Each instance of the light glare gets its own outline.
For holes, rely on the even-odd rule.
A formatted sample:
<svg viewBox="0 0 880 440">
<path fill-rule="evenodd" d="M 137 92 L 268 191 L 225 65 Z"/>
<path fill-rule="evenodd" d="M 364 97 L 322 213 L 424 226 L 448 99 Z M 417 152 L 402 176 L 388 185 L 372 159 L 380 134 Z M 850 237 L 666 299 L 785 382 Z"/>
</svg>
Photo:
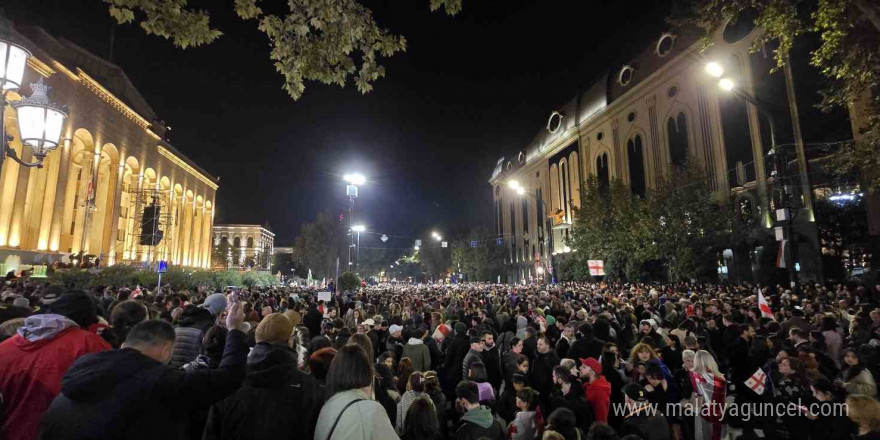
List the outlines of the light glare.
<svg viewBox="0 0 880 440">
<path fill-rule="evenodd" d="M 719 82 L 719 86 L 722 90 L 729 91 L 733 90 L 735 88 L 735 84 L 734 81 L 728 78 L 722 78 Z"/>
<path fill-rule="evenodd" d="M 706 64 L 705 69 L 708 74 L 714 77 L 719 78 L 724 74 L 724 69 L 719 63 L 715 62 L 710 62 Z"/>
</svg>

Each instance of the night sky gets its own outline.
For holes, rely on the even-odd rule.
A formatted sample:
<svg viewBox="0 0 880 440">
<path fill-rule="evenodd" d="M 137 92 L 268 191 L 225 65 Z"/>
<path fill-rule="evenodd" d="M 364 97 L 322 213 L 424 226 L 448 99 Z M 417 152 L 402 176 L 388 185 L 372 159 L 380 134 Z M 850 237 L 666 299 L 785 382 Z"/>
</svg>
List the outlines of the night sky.
<svg viewBox="0 0 880 440">
<path fill-rule="evenodd" d="M 491 191 L 487 181 L 498 158 L 521 150 L 545 124 L 547 116 L 603 71 L 625 60 L 662 32 L 666 2 L 602 1 L 501 1 L 465 0 L 463 11 L 453 18 L 440 11 L 431 14 L 427 0 L 365 1 L 379 24 L 408 39 L 407 51 L 382 61 L 388 72 L 371 93 L 362 96 L 351 83 L 344 88 L 307 82 L 304 97 L 295 102 L 281 88 L 283 81 L 268 58 L 268 41 L 252 21 L 246 23 L 233 14 L 232 0 L 189 2 L 210 9 L 213 25 L 225 34 L 211 45 L 181 51 L 162 38 L 147 35 L 136 25 L 117 26 L 113 62 L 121 66 L 161 119 L 173 128 L 169 136 L 173 145 L 206 170 L 221 179 L 217 200 L 217 223 L 269 223 L 276 234 L 276 246 L 291 245 L 302 223 L 312 220 L 318 210 L 341 214 L 348 206 L 342 174 L 358 170 L 369 178 L 356 203 L 355 219 L 371 230 L 412 237 L 432 227 L 445 232 L 492 224 Z M 45 28 L 56 37 L 64 37 L 102 57 L 108 57 L 112 20 L 100 0 L 3 0 L 6 16 Z"/>
</svg>

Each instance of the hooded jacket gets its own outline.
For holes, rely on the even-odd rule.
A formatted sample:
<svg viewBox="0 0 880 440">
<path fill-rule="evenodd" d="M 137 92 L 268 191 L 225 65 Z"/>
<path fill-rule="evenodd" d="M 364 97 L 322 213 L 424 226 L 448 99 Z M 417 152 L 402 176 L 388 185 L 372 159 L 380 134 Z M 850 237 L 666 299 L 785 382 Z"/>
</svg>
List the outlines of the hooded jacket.
<svg viewBox="0 0 880 440">
<path fill-rule="evenodd" d="M 465 357 L 469 350 L 469 340 L 465 332 L 460 333 L 456 332 L 455 336 L 449 340 L 451 341 L 446 349 L 445 360 L 445 366 L 450 378 L 450 384 L 456 384 L 462 380 L 462 365 Z"/>
<path fill-rule="evenodd" d="M 597 422 L 608 423 L 608 418 L 610 403 L 611 389 L 611 385 L 606 379 L 604 375 L 600 375 L 597 379 L 590 383 L 585 382 L 583 386 L 587 401 L 591 406 Z"/>
<path fill-rule="evenodd" d="M 407 357 L 411 359 L 414 372 L 415 371 L 422 372 L 429 371 L 432 365 L 430 353 L 428 348 L 421 339 L 415 338 L 410 338 L 407 343 L 403 348 L 402 353 L 402 357 Z"/>
<path fill-rule="evenodd" d="M 99 336 L 81 329 L 71 320 L 61 315 L 43 314 L 26 318 L 24 326 L 18 330 L 18 334 L 0 344 L 0 392 L 5 402 L 3 423 L 0 427 L 0 438 L 10 440 L 37 438 L 40 419 L 55 397 L 61 390 L 63 376 L 76 359 L 87 354 L 111 349 L 110 345 Z"/>
<path fill-rule="evenodd" d="M 468 410 L 461 418 L 463 422 L 456 432 L 455 437 L 456 440 L 503 440 L 507 437 L 505 430 L 499 422 L 495 420 L 490 410 L 484 406 L 480 406 L 476 408 Z"/>
<path fill-rule="evenodd" d="M 312 438 L 317 416 L 323 401 L 317 382 L 311 377 L 299 371 L 296 362 L 296 354 L 286 346 L 261 342 L 256 345 L 248 358 L 247 374 L 244 384 L 231 396 L 213 405 L 210 411 L 204 435 L 204 440 L 225 439 Z"/>
<path fill-rule="evenodd" d="M 60 394 L 52 403 L 43 420 L 41 439 L 160 439 L 167 440 L 188 438 L 187 412 L 207 407 L 212 403 L 225 397 L 239 387 L 244 377 L 248 348 L 244 341 L 245 334 L 237 330 L 228 332 L 223 358 L 218 369 L 189 372 L 169 367 L 131 348 L 126 348 L 87 355 L 77 360 L 64 377 Z"/>
</svg>

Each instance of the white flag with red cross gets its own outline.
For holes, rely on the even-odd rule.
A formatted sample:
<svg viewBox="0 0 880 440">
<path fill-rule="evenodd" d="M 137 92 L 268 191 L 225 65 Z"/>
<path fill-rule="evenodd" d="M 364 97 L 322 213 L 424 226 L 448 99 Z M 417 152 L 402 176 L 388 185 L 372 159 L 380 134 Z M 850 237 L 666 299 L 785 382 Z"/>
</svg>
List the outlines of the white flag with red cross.
<svg viewBox="0 0 880 440">
<path fill-rule="evenodd" d="M 760 310 L 762 317 L 770 318 L 776 320 L 769 305 L 766 300 L 763 296 L 762 292 L 759 289 L 758 294 L 758 306 Z"/>
<path fill-rule="evenodd" d="M 591 276 L 605 276 L 604 265 L 604 260 L 588 260 L 588 268 Z"/>
<path fill-rule="evenodd" d="M 765 390 L 766 375 L 760 367 L 759 369 L 744 382 L 746 386 L 752 390 L 759 395 L 762 395 Z"/>
</svg>

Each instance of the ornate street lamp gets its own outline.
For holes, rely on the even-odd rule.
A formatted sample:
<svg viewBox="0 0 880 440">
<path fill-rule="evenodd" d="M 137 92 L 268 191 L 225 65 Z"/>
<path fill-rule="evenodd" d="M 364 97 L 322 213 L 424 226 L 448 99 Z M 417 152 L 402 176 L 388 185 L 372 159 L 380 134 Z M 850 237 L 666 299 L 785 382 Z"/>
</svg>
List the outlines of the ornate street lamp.
<svg viewBox="0 0 880 440">
<path fill-rule="evenodd" d="M 8 92 L 20 89 L 26 64 L 30 54 L 25 48 L 7 41 L 0 39 L 0 166 L 7 155 L 25 167 L 42 167 L 42 163 L 47 154 L 58 147 L 63 126 L 68 114 L 67 106 L 60 106 L 49 101 L 48 93 L 51 88 L 43 82 L 42 78 L 36 83 L 29 84 L 33 92 L 31 96 L 11 103 L 12 108 L 17 111 L 18 130 L 21 142 L 32 149 L 36 161 L 31 163 L 22 161 L 11 147 L 12 136 L 6 134 L 4 114 L 8 103 L 6 96 Z"/>
</svg>

